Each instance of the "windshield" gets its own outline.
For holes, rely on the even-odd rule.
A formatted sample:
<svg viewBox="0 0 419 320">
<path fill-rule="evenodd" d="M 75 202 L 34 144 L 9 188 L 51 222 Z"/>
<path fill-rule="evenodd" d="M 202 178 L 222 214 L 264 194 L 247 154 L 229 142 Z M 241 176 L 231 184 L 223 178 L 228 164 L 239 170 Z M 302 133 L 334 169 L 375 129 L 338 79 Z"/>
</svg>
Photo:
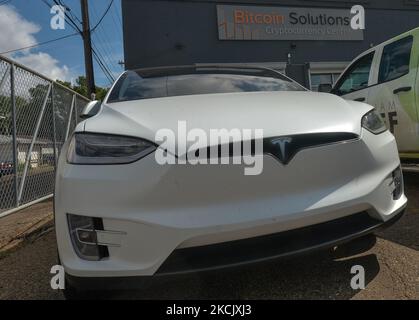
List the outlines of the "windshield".
<svg viewBox="0 0 419 320">
<path fill-rule="evenodd" d="M 128 71 L 119 79 L 109 96 L 108 102 L 116 102 L 174 96 L 208 94 L 221 93 L 246 92 L 269 91 L 304 91 L 306 89 L 279 73 L 271 70 L 245 68 L 241 69 L 197 68 L 174 68 L 172 69 L 167 69 Z"/>
</svg>

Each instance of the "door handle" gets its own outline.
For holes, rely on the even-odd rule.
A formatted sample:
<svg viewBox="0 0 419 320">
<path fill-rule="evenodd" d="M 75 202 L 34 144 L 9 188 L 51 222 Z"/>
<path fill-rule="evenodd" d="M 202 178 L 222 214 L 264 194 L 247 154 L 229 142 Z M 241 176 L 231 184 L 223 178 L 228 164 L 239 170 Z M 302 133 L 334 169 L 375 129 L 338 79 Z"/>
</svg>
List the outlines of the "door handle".
<svg viewBox="0 0 419 320">
<path fill-rule="evenodd" d="M 354 99 L 354 101 L 361 102 L 365 101 L 367 99 L 365 97 L 362 97 Z"/>
<path fill-rule="evenodd" d="M 401 87 L 394 90 L 393 93 L 396 94 L 400 92 L 407 92 L 411 90 L 413 88 L 410 86 L 406 86 L 408 87 Z"/>
</svg>

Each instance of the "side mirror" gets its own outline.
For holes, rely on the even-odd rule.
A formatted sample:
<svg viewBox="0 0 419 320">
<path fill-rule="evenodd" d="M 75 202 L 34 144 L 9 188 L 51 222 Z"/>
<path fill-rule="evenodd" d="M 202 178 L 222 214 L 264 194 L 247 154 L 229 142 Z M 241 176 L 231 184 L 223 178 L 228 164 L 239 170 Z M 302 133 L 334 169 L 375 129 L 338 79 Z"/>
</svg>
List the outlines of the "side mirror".
<svg viewBox="0 0 419 320">
<path fill-rule="evenodd" d="M 318 88 L 318 92 L 330 93 L 332 90 L 332 85 L 330 84 L 319 84 Z"/>
<path fill-rule="evenodd" d="M 83 109 L 80 115 L 81 120 L 82 119 L 86 119 L 92 117 L 98 113 L 100 109 L 101 105 L 101 101 L 95 100 L 90 102 L 83 108 Z"/>
</svg>

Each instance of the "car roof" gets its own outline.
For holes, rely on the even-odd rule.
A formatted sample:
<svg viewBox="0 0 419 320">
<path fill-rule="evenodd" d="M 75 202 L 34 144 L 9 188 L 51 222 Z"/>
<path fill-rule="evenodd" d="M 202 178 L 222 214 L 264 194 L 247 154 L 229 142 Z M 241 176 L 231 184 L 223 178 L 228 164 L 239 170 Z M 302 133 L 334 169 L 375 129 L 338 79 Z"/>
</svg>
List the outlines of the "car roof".
<svg viewBox="0 0 419 320">
<path fill-rule="evenodd" d="M 353 59 L 341 73 L 339 77 L 336 82 L 337 83 L 345 72 L 352 66 L 355 61 L 377 50 L 378 49 L 383 47 L 393 42 L 403 38 L 411 35 L 414 36 L 419 36 L 419 27 L 413 29 L 398 35 L 379 44 L 370 48 L 369 49 L 362 52 Z"/>
<path fill-rule="evenodd" d="M 368 51 L 372 51 L 384 46 L 397 40 L 401 39 L 410 35 L 415 36 L 419 36 L 419 27 L 413 29 L 398 35 L 391 38 L 373 47 L 368 50 L 364 51 L 361 55 L 367 53 Z"/>
<path fill-rule="evenodd" d="M 275 70 L 269 68 L 257 66 L 241 65 L 236 64 L 232 65 L 224 64 L 200 64 L 198 65 L 163 66 L 159 67 L 143 68 L 128 70 L 126 72 L 134 72 L 145 78 L 151 77 L 168 76 L 192 74 L 221 73 L 250 75 L 271 76 L 291 80 L 290 78 Z"/>
</svg>

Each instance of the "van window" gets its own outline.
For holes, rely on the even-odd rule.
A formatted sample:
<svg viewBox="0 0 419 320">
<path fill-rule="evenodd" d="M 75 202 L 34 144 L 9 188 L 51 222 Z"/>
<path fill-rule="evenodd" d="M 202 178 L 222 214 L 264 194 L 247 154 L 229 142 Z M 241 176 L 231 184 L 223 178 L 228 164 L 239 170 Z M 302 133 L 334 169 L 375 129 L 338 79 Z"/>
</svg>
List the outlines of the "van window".
<svg viewBox="0 0 419 320">
<path fill-rule="evenodd" d="M 340 79 L 335 88 L 334 93 L 341 95 L 348 94 L 348 93 L 366 88 L 368 85 L 369 77 L 373 59 L 374 55 L 374 51 L 356 60 Z"/>
<path fill-rule="evenodd" d="M 413 41 L 413 36 L 409 36 L 404 38 L 387 45 L 383 48 L 383 52 L 381 61 L 380 65 L 379 76 L 379 83 L 389 81 L 400 77 L 404 75 L 408 74 L 409 70 L 410 59 Z"/>
</svg>

